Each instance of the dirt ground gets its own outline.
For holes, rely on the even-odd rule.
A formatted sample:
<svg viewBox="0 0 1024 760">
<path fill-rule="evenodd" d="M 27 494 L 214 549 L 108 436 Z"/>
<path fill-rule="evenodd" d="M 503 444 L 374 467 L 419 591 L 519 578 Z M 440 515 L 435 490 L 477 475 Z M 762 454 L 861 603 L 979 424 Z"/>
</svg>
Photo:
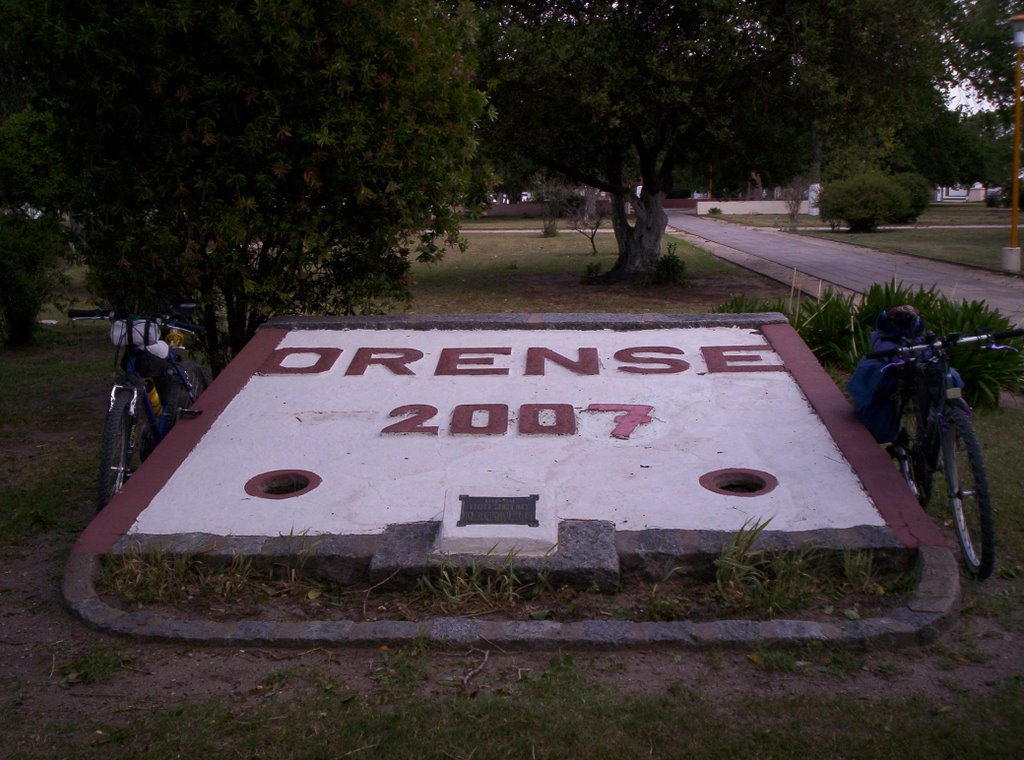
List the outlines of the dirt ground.
<svg viewBox="0 0 1024 760">
<path fill-rule="evenodd" d="M 88 724 L 93 720 L 130 723 L 134 710 L 166 708 L 212 698 L 236 700 L 258 699 L 273 674 L 284 669 L 310 669 L 360 695 L 379 690 L 382 649 L 318 649 L 303 651 L 280 648 L 199 647 L 170 643 L 142 643 L 91 630 L 67 612 L 60 597 L 59 580 L 72 536 L 48 533 L 14 550 L 6 549 L 0 580 L 3 603 L 0 622 L 0 715 L 16 716 L 28 724 L 42 725 L 56 717 Z M 966 589 L 967 610 L 952 629 L 928 647 L 854 652 L 842 659 L 821 649 L 796 651 L 786 667 L 771 667 L 764 653 L 756 650 L 677 651 L 667 650 L 575 653 L 576 664 L 598 681 L 611 684 L 621 692 L 667 693 L 681 686 L 718 701 L 735 697 L 846 693 L 865 700 L 916 695 L 941 703 L 957 694 L 983 692 L 1009 676 L 1024 676 L 1022 617 L 1011 581 L 993 580 Z M 526 673 L 543 669 L 552 652 L 515 653 L 493 648 L 481 670 L 484 650 L 425 653 L 426 667 L 420 688 L 424 696 L 452 694 L 452 683 L 470 675 L 465 687 L 480 692 L 503 689 Z M 76 664 L 101 652 L 117 654 L 122 667 L 108 679 L 93 683 L 84 682 Z"/>
<path fill-rule="evenodd" d="M 60 579 L 74 534 L 59 531 L 46 533 L 11 547 L 0 547 L 0 725 L 6 717 L 19 726 L 42 726 L 54 719 L 87 726 L 94 720 L 128 726 L 140 710 L 167 708 L 214 698 L 239 703 L 260 699 L 273 675 L 285 668 L 314 671 L 359 695 L 382 689 L 378 675 L 386 653 L 379 649 L 312 649 L 205 647 L 132 641 L 92 630 L 68 613 L 60 595 Z M 984 692 L 1011 676 L 1024 677 L 1024 615 L 1019 580 L 993 579 L 982 584 L 965 584 L 965 609 L 957 625 L 928 647 L 851 653 L 846 659 L 819 650 L 800 650 L 781 667 L 757 650 L 676 651 L 668 650 L 575 653 L 575 662 L 597 681 L 611 684 L 621 692 L 670 693 L 681 686 L 714 700 L 756 696 L 847 693 L 863 700 L 918 695 L 940 704 L 958 694 Z M 419 687 L 425 697 L 451 694 L 453 680 L 476 692 L 497 691 L 531 672 L 543 669 L 553 652 L 509 653 L 496 649 L 423 653 L 427 665 Z M 95 439 L 94 431 L 39 430 L 47 446 L 85 446 Z M 92 683 L 85 676 L 87 662 L 114 653 L 118 665 L 109 677 Z M 40 441 L 2 441 L 0 463 L 14 466 L 25 451 L 40 446 Z M 762 281 L 750 295 L 774 296 L 787 289 Z M 84 522 L 89 508 L 84 505 L 74 517 Z M 33 743 L 31 735 L 18 735 L 18 742 Z M 717 285 L 708 282 L 704 295 Z"/>
</svg>

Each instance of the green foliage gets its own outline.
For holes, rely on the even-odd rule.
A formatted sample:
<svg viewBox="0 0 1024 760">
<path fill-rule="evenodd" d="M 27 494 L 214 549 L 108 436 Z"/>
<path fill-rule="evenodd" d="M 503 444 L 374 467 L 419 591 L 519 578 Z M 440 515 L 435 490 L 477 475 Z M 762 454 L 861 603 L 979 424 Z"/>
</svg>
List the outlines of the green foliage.
<svg viewBox="0 0 1024 760">
<path fill-rule="evenodd" d="M 54 137 L 55 125 L 51 115 L 27 108 L 0 122 L 0 208 L 7 212 L 18 211 L 25 213 L 30 207 L 38 212 L 55 209 L 55 198 L 73 181 L 63 171 Z"/>
<path fill-rule="evenodd" d="M 227 566 L 209 566 L 198 556 L 187 554 L 168 554 L 157 551 L 146 553 L 135 551 L 108 557 L 103 565 L 100 586 L 130 603 L 143 604 L 177 604 L 187 600 L 199 599 L 223 603 L 229 602 L 249 591 L 259 579 L 250 558 L 236 555 Z"/>
<path fill-rule="evenodd" d="M 884 597 L 891 592 L 905 592 L 909 574 L 889 574 L 884 577 L 876 571 L 871 551 L 846 551 L 841 554 L 821 550 L 805 545 L 791 551 L 771 552 L 757 547 L 761 535 L 771 520 L 764 522 L 753 521 L 745 523 L 715 561 L 717 590 L 722 602 L 731 610 L 747 612 L 753 611 L 770 616 L 805 606 L 815 598 L 838 599 L 851 594 Z M 829 615 L 837 612 L 850 620 L 860 616 L 856 606 L 836 611 L 829 605 L 824 608 Z"/>
<path fill-rule="evenodd" d="M 669 243 L 667 252 L 659 257 L 652 279 L 655 284 L 662 285 L 682 283 L 686 276 L 686 264 L 679 256 L 677 252 L 678 245 L 674 243 Z"/>
<path fill-rule="evenodd" d="M 941 335 L 953 332 L 969 334 L 981 331 L 997 332 L 1012 329 L 1011 321 L 981 301 L 950 301 L 933 288 L 913 289 L 894 282 L 874 285 L 858 299 L 825 290 L 821 302 L 810 299 L 788 302 L 767 303 L 740 297 L 724 304 L 715 311 L 734 313 L 772 311 L 783 312 L 817 357 L 825 364 L 847 373 L 852 371 L 860 357 L 870 349 L 870 337 L 877 317 L 884 309 L 895 304 L 912 304 L 919 309 L 927 329 Z M 965 383 L 964 393 L 973 404 L 984 406 L 998 404 L 1000 388 L 1020 389 L 1024 384 L 1024 354 L 1011 351 L 992 351 L 962 346 L 952 351 L 952 361 Z"/>
<path fill-rule="evenodd" d="M 584 282 L 596 280 L 602 273 L 602 266 L 601 262 L 590 262 L 585 266 L 582 278 Z"/>
<path fill-rule="evenodd" d="M 819 205 L 822 218 L 831 223 L 845 222 L 852 232 L 872 232 L 881 224 L 904 218 L 910 213 L 911 201 L 909 191 L 892 178 L 874 173 L 854 175 L 847 179 L 833 181 L 824 185 L 819 196 Z"/>
<path fill-rule="evenodd" d="M 340 3 L 327 0 L 270 0 L 252 7 L 228 2 L 124 5 L 110 0 L 60 0 L 46 4 L 23 3 L 24 14 L 37 33 L 28 66 L 38 77 L 39 96 L 52 108 L 57 140 L 72 173 L 83 181 L 63 199 L 83 227 L 84 251 L 101 298 L 128 307 L 154 306 L 173 296 L 196 296 L 204 307 L 209 351 L 218 363 L 242 345 L 265 318 L 281 312 L 353 313 L 378 311 L 405 295 L 410 258 L 435 259 L 458 234 L 456 211 L 475 144 L 473 125 L 484 109 L 484 97 L 473 84 L 473 65 L 466 52 L 472 28 L 465 12 L 428 0 Z"/>
<path fill-rule="evenodd" d="M 35 219 L 19 214 L 0 214 L 0 336 L 6 345 L 23 346 L 32 342 L 35 329 L 36 318 L 43 306 L 61 294 L 67 285 L 59 267 L 61 240 L 56 224 L 46 218 Z"/>
<path fill-rule="evenodd" d="M 89 651 L 60 666 L 57 671 L 61 677 L 59 684 L 63 689 L 80 684 L 93 684 L 110 680 L 117 674 L 130 665 L 132 658 L 116 650 L 108 650 L 98 645 L 94 645 Z"/>
<path fill-rule="evenodd" d="M 51 205 L 56 189 L 67 183 L 51 150 L 53 123 L 46 115 L 27 109 L 9 117 L 0 124 L 0 340 L 9 345 L 26 345 L 32 341 L 36 317 L 43 306 L 60 295 L 66 284 L 59 267 L 63 247 L 60 228 L 52 216 L 44 213 Z"/>
<path fill-rule="evenodd" d="M 927 208 L 931 201 L 932 193 L 931 185 L 925 177 L 920 174 L 912 172 L 903 172 L 893 175 L 892 180 L 906 191 L 909 201 L 906 215 L 895 217 L 891 220 L 898 223 L 913 223 Z"/>
<path fill-rule="evenodd" d="M 479 614 L 483 612 L 498 610 L 512 610 L 524 601 L 534 598 L 547 587 L 543 572 L 533 581 L 522 579 L 515 569 L 515 553 L 509 552 L 499 563 L 474 560 L 469 566 L 457 565 L 446 558 L 437 563 L 417 580 L 416 598 L 428 607 L 450 615 Z"/>
</svg>

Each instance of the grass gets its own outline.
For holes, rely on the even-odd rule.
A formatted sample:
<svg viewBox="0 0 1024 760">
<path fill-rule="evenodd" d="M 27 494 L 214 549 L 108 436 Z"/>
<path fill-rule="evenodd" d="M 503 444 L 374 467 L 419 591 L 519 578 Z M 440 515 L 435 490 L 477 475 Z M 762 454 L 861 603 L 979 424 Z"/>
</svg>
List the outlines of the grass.
<svg viewBox="0 0 1024 760">
<path fill-rule="evenodd" d="M 0 541 L 11 542 L 57 527 L 81 528 L 82 510 L 68 523 L 76 505 L 91 504 L 94 495 L 99 439 L 113 359 L 105 329 L 52 327 L 40 328 L 38 344 L 30 348 L 0 350 L 0 383 L 5 390 L 0 395 L 0 437 L 7 443 L 0 451 Z"/>
<path fill-rule="evenodd" d="M 69 688 L 76 685 L 101 683 L 112 680 L 116 675 L 130 665 L 133 659 L 117 649 L 99 645 L 95 645 L 91 649 L 58 668 L 57 672 L 60 676 L 59 685 L 63 688 Z"/>
<path fill-rule="evenodd" d="M 802 234 L 840 242 L 855 244 L 887 252 L 923 257 L 1001 271 L 1001 249 L 1009 244 L 1010 209 L 988 208 L 984 204 L 932 203 L 914 224 L 888 227 L 869 234 L 853 234 L 843 231 L 834 232 L 818 217 L 803 215 L 797 220 Z M 718 217 L 727 221 L 750 226 L 787 229 L 789 219 L 784 215 L 762 214 L 745 214 Z M 931 225 L 942 229 L 928 229 Z"/>
<path fill-rule="evenodd" d="M 468 566 L 458 566 L 443 558 L 418 579 L 416 591 L 412 596 L 416 601 L 430 609 L 446 615 L 477 615 L 499 610 L 508 611 L 513 610 L 524 602 L 535 598 L 548 587 L 542 573 L 536 580 L 528 581 L 521 578 L 515 569 L 515 554 L 511 551 L 500 562 L 474 561 Z"/>
<path fill-rule="evenodd" d="M 978 229 L 965 227 L 958 229 L 922 229 L 909 227 L 904 229 L 883 229 L 873 233 L 852 235 L 844 232 L 827 232 L 801 233 L 839 242 L 852 243 L 887 252 L 923 257 L 995 270 L 1001 270 L 1001 248 L 1008 245 L 1009 225 L 1004 228 Z"/>
<path fill-rule="evenodd" d="M 756 617 L 772 617 L 805 608 L 815 600 L 845 600 L 849 595 L 874 596 L 884 600 L 890 594 L 906 590 L 907 576 L 888 574 L 884 577 L 876 571 L 871 552 L 846 551 L 839 556 L 804 546 L 795 551 L 774 553 L 755 548 L 755 543 L 770 521 L 745 524 L 716 561 L 716 587 L 726 610 Z M 861 617 L 855 602 L 844 608 L 836 609 L 836 605 L 829 604 L 824 607 L 826 614 L 855 619 Z"/>
<path fill-rule="evenodd" d="M 1011 213 L 1009 208 L 990 208 L 981 203 L 931 203 L 913 225 L 906 225 L 907 228 L 930 226 L 1002 226 L 1008 229 L 1011 221 Z M 788 226 L 788 214 L 731 214 L 716 217 L 723 220 L 756 227 L 772 227 L 783 229 Z M 826 229 L 830 226 L 818 216 L 800 215 L 798 219 L 798 227 L 822 227 Z"/>
<path fill-rule="evenodd" d="M 357 652 L 328 653 L 322 666 L 276 668 L 251 690 L 240 689 L 211 701 L 177 696 L 167 702 L 130 704 L 66 715 L 7 701 L 0 736 L 4 757 L 159 758 L 181 756 L 416 758 L 589 757 L 934 757 L 1024 757 L 1024 682 L 1007 677 L 971 694 L 895 699 L 881 692 L 871 699 L 820 691 L 789 697 L 774 688 L 791 674 L 812 670 L 829 679 L 844 679 L 865 668 L 865 657 L 826 647 L 783 653 L 774 650 L 710 655 L 710 678 L 716 678 L 714 662 L 732 658 L 747 662 L 752 678 L 731 696 L 715 699 L 690 680 L 658 693 L 631 692 L 570 655 L 556 654 L 542 667 L 491 673 L 479 651 L 439 656 L 420 646 L 376 651 L 363 681 L 347 681 L 330 661 L 367 656 Z M 80 326 L 42 328 L 39 346 L 23 351 L 0 350 L 0 433 L 6 444 L 0 493 L 0 541 L 6 546 L 52 529 L 71 533 L 91 513 L 92 475 L 112 357 L 104 329 Z M 690 282 L 680 287 L 639 289 L 575 286 L 585 265 L 596 260 L 608 265 L 613 256 L 610 237 L 599 236 L 602 253 L 592 258 L 587 240 L 574 232 L 546 240 L 537 235 L 469 234 L 470 249 L 433 268 L 416 267 L 415 311 L 583 310 L 620 311 L 685 310 L 707 273 L 731 271 L 707 255 L 680 244 Z M 999 565 L 1008 577 L 966 587 L 965 615 L 990 615 L 1010 626 L 1020 619 L 1024 596 L 1024 475 L 1020 467 L 1020 443 L 1024 438 L 1024 402 L 1004 409 L 978 412 L 977 423 L 988 458 L 1000 540 Z M 104 643 L 53 665 L 52 682 L 74 690 L 85 706 L 92 684 L 114 694 L 135 659 Z M 666 595 L 666 582 L 649 590 L 655 618 L 686 613 Z M 938 653 L 954 668 L 978 658 L 977 650 L 959 645 Z M 687 654 L 645 652 L 668 672 Z M 900 668 L 892 664 L 870 670 L 878 678 L 900 678 Z M 737 293 L 756 278 L 735 274 Z M 851 574 L 857 575 L 859 559 L 850 556 Z M 945 508 L 937 503 L 932 513 L 941 519 Z M 4 684 L 27 690 L 12 678 Z"/>
<path fill-rule="evenodd" d="M 440 264 L 415 264 L 412 273 L 414 298 L 409 311 L 418 314 L 450 313 L 573 312 L 657 312 L 704 311 L 708 308 L 700 290 L 701 278 L 729 273 L 733 295 L 742 293 L 756 282 L 763 287 L 759 278 L 747 272 L 728 266 L 707 253 L 684 242 L 664 239 L 665 251 L 672 244 L 687 273 L 687 280 L 678 285 L 644 286 L 626 284 L 608 285 L 580 285 L 588 269 L 597 265 L 603 273 L 609 271 L 617 258 L 614 236 L 604 234 L 597 239 L 598 255 L 591 254 L 589 241 L 577 233 L 565 232 L 554 238 L 544 238 L 538 233 L 469 232 L 465 235 L 469 245 L 465 252 L 450 251 Z M 789 292 L 780 286 L 778 293 Z"/>
<path fill-rule="evenodd" d="M 417 654 L 385 651 L 375 668 L 388 687 L 384 706 L 379 695 L 359 696 L 337 689 L 310 668 L 277 674 L 259 689 L 259 700 L 236 698 L 135 711 L 130 726 L 96 718 L 81 726 L 55 717 L 46 729 L 53 734 L 82 737 L 73 754 L 80 758 L 254 757 L 468 758 L 671 757 L 729 758 L 836 757 L 852 758 L 1019 757 L 1024 751 L 1022 684 L 1009 678 L 983 696 L 954 693 L 940 705 L 921 698 L 864 700 L 842 695 L 765 696 L 757 691 L 725 702 L 703 699 L 700 692 L 682 688 L 667 694 L 626 694 L 596 682 L 594 675 L 569 655 L 554 655 L 542 669 L 498 690 L 482 690 L 421 698 L 414 690 L 440 687 Z M 784 679 L 788 673 L 810 668 L 832 677 L 862 667 L 854 655 L 821 651 L 804 653 L 805 659 L 786 662 L 770 653 L 762 654 L 771 667 L 749 666 Z M 40 756 L 8 746 L 11 758 Z"/>
</svg>

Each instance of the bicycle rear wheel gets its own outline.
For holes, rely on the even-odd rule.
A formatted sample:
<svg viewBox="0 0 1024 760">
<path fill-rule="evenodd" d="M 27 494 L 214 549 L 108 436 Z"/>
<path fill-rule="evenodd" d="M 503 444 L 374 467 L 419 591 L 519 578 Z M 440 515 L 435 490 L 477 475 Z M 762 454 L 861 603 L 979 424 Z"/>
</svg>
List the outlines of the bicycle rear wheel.
<svg viewBox="0 0 1024 760">
<path fill-rule="evenodd" d="M 994 522 L 986 472 L 981 448 L 968 410 L 954 406 L 946 409 L 946 429 L 942 436 L 942 453 L 947 493 L 954 519 L 954 523 L 965 566 L 971 574 L 980 580 L 988 577 L 993 572 L 995 556 Z"/>
<path fill-rule="evenodd" d="M 98 475 L 96 508 L 97 512 L 103 509 L 114 495 L 121 490 L 124 484 L 139 465 L 149 434 L 149 424 L 138 405 L 134 417 L 131 410 L 132 393 L 128 390 L 121 390 L 116 393 L 113 403 L 106 417 L 100 449 L 100 459 Z"/>
</svg>

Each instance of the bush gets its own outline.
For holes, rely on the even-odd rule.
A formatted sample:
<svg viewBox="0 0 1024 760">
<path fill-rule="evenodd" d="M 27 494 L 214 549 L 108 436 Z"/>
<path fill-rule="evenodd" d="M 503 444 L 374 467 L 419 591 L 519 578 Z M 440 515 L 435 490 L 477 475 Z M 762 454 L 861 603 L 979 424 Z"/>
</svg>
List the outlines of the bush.
<svg viewBox="0 0 1024 760">
<path fill-rule="evenodd" d="M 852 232 L 870 232 L 876 230 L 879 224 L 906 217 L 910 213 L 911 200 L 909 191 L 893 178 L 879 174 L 862 174 L 827 184 L 822 189 L 818 200 L 822 218 L 828 222 L 844 221 Z"/>
<path fill-rule="evenodd" d="M 879 313 L 890 305 L 910 303 L 920 310 L 926 329 L 941 335 L 952 332 L 968 334 L 980 331 L 998 332 L 1012 329 L 1011 321 L 983 302 L 951 301 L 933 289 L 911 288 L 892 282 L 885 285 L 873 285 L 861 298 L 859 304 L 851 298 L 827 290 L 820 301 L 805 299 L 795 302 L 760 302 L 740 297 L 720 306 L 716 311 L 732 313 L 778 311 L 783 313 L 822 363 L 841 372 L 851 373 L 860 356 L 870 350 L 870 336 Z M 1010 351 L 989 351 L 966 347 L 952 350 L 952 361 L 965 383 L 964 393 L 974 405 L 998 405 L 1000 388 L 1020 389 L 1024 383 L 1024 354 Z"/>
<path fill-rule="evenodd" d="M 659 257 L 652 279 L 655 284 L 661 285 L 682 283 L 685 278 L 685 261 L 677 255 L 677 243 L 668 243 L 668 251 Z"/>
<path fill-rule="evenodd" d="M 893 175 L 892 179 L 907 191 L 909 198 L 909 205 L 907 213 L 901 217 L 891 219 L 897 223 L 913 223 L 927 208 L 932 198 L 932 188 L 926 177 L 916 173 L 906 172 Z"/>
<path fill-rule="evenodd" d="M 0 216 L 0 332 L 6 345 L 17 346 L 27 345 L 32 341 L 36 318 L 44 305 L 60 293 L 64 285 L 64 279 L 58 268 L 60 237 L 53 224 L 46 220 L 33 220 L 23 216 L 10 214 Z"/>
</svg>

